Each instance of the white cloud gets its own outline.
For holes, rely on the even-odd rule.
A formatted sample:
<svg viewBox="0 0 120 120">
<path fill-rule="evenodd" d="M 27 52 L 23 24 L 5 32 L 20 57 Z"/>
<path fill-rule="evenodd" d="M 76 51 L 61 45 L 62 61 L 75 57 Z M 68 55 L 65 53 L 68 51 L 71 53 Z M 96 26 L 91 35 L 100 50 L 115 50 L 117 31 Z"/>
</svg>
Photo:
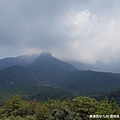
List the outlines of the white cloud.
<svg viewBox="0 0 120 120">
<path fill-rule="evenodd" d="M 66 50 L 67 54 L 70 52 L 69 56 L 71 60 L 72 59 L 83 62 L 88 63 L 95 63 L 99 61 L 100 62 L 106 63 L 108 62 L 112 62 L 115 60 L 120 58 L 120 17 L 114 18 L 100 17 L 91 13 L 90 11 L 86 10 L 82 11 L 78 11 L 80 12 L 73 11 L 68 14 L 67 15 L 65 18 L 66 23 L 66 27 L 67 27 L 70 29 L 69 36 L 72 36 L 71 37 L 69 45 L 69 49 Z"/>
<path fill-rule="evenodd" d="M 114 0 L 92 0 L 94 1 L 88 0 L 73 0 L 75 1 L 63 0 L 59 1 L 53 0 L 51 1 L 47 0 L 43 1 L 25 0 L 12 0 L 4 1 L 0 1 L 0 53 L 0 57 L 6 56 L 8 55 L 15 56 L 26 53 L 32 53 L 44 50 L 52 51 L 55 56 L 65 59 L 69 59 L 79 61 L 86 63 L 98 63 L 96 62 L 108 63 L 120 60 L 120 13 L 119 15 L 120 10 L 119 5 L 120 7 L 120 1 L 118 0 L 112 1 Z"/>
</svg>

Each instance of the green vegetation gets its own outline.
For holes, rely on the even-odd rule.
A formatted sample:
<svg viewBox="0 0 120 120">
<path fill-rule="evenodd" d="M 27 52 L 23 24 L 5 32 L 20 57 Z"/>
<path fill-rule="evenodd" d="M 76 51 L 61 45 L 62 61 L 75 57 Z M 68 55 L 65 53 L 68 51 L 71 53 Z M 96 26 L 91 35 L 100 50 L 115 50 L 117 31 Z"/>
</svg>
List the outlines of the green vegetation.
<svg viewBox="0 0 120 120">
<path fill-rule="evenodd" d="M 76 96 L 71 93 L 66 91 L 64 91 L 58 88 L 54 88 L 49 86 L 31 85 L 33 86 L 25 86 L 21 88 L 17 87 L 11 88 L 7 88 L 4 90 L 3 91 L 0 87 L 0 106 L 2 106 L 6 100 L 16 94 L 19 94 L 24 100 L 28 100 L 29 101 L 35 99 L 38 101 L 45 101 L 49 99 L 57 99 L 64 100 L 68 98 L 73 98 Z"/>
<path fill-rule="evenodd" d="M 36 100 L 28 101 L 23 100 L 20 96 L 16 95 L 17 96 L 13 96 L 10 100 L 9 98 L 4 105 L 0 108 L 0 120 L 88 120 L 90 119 L 90 115 L 116 115 L 120 113 L 120 108 L 117 104 L 113 99 L 109 102 L 108 102 L 107 98 L 98 102 L 96 99 L 87 97 L 77 97 L 73 99 L 59 100 L 49 100 L 42 102 L 37 102 Z M 114 120 L 114 119 L 115 118 L 111 119 Z"/>
<path fill-rule="evenodd" d="M 101 100 L 105 98 L 106 97 L 107 97 L 109 101 L 114 98 L 114 99 L 120 107 L 120 90 L 115 90 L 111 92 L 101 96 L 97 96 L 96 99 Z"/>
<path fill-rule="evenodd" d="M 89 71 L 77 71 L 65 74 L 64 74 L 60 76 L 52 82 L 54 83 L 60 87 L 65 90 L 69 90 L 71 92 L 75 93 L 79 95 L 92 96 L 96 96 L 105 94 L 117 89 L 120 88 L 120 76 L 119 74 L 100 72 L 96 72 L 88 70 Z"/>
<path fill-rule="evenodd" d="M 41 85 L 54 87 L 58 87 L 63 90 L 66 90 L 76 95 L 96 96 L 105 94 L 118 89 L 120 88 L 120 74 L 111 73 L 105 72 L 97 72 L 89 70 L 79 70 L 73 67 L 73 66 L 53 57 L 50 53 L 46 54 L 42 53 L 38 56 L 31 57 L 23 56 L 15 58 L 8 58 L 0 60 L 0 91 L 6 91 L 6 89 L 10 89 L 9 91 L 11 92 L 11 88 L 15 90 L 19 88 L 21 89 L 25 86 L 32 86 L 34 85 L 36 89 L 36 85 Z M 41 97 L 41 93 L 37 95 Z M 21 90 L 18 90 L 18 93 L 21 92 Z M 60 94 L 56 94 L 61 96 L 63 96 Z M 37 97 L 36 96 L 34 93 L 35 97 Z M 33 62 L 28 62 L 31 61 Z M 30 91 L 28 94 L 29 95 Z M 25 96 L 26 98 L 26 93 Z"/>
</svg>

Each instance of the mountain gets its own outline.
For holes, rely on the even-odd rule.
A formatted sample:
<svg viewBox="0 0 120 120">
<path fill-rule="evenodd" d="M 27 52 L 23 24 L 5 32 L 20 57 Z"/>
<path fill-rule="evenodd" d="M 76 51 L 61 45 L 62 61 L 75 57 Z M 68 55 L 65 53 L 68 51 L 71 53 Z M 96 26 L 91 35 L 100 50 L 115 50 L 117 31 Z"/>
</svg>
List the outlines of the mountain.
<svg viewBox="0 0 120 120">
<path fill-rule="evenodd" d="M 1 85 L 4 86 L 9 86 L 10 88 L 11 84 L 13 86 L 17 86 L 17 85 L 21 86 L 32 84 L 37 84 L 51 85 L 55 85 L 51 83 L 51 80 L 57 76 L 59 76 L 66 73 L 73 71 L 76 71 L 77 69 L 73 67 L 73 66 L 62 61 L 58 59 L 53 57 L 51 54 L 51 53 L 42 52 L 36 59 L 35 61 L 30 64 L 26 66 L 15 65 L 10 67 L 5 68 L 0 70 L 0 75 Z M 28 57 L 26 57 L 27 59 L 21 59 L 22 61 L 21 63 L 25 62 L 25 60 L 27 61 L 29 60 Z M 20 57 L 19 56 L 19 60 L 20 62 L 20 58 L 24 58 L 22 57 L 24 56 Z M 18 59 L 18 57 L 17 58 L 13 58 L 14 60 Z M 5 62 L 7 61 L 2 61 Z M 8 58 L 7 59 L 8 61 Z"/>
<path fill-rule="evenodd" d="M 27 85 L 32 85 L 37 84 L 36 82 L 31 79 L 31 75 L 29 75 L 29 73 L 26 67 L 20 66 L 13 66 L 11 67 L 10 67 L 0 70 L 0 89 L 4 89 L 16 87 L 19 87 Z"/>
<path fill-rule="evenodd" d="M 41 75 L 44 81 L 51 81 L 51 79 L 53 79 L 57 76 L 59 76 L 66 73 L 74 71 L 78 70 L 77 69 L 71 65 L 60 60 L 52 56 L 51 53 L 47 52 L 42 52 L 34 62 L 28 66 L 28 68 L 31 74 L 35 73 L 34 74 L 35 78 L 38 77 L 40 80 Z"/>
<path fill-rule="evenodd" d="M 83 71 L 79 70 L 77 71 L 71 72 L 63 75 L 58 78 L 54 82 L 60 87 L 66 90 L 69 90 L 76 94 L 83 95 L 88 95 L 92 96 L 101 95 L 105 93 L 107 93 L 113 90 L 120 89 L 120 75 L 118 74 L 103 72 L 98 72 L 87 70 L 88 71 L 81 70 Z"/>
<path fill-rule="evenodd" d="M 66 90 L 75 93 L 73 94 L 86 95 L 100 95 L 111 91 L 120 88 L 120 75 L 118 74 L 103 72 L 88 71 L 84 70 L 79 70 L 74 67 L 71 65 L 56 58 L 51 55 L 52 54 L 47 52 L 43 52 L 33 60 L 34 59 L 27 59 L 27 61 L 31 61 L 29 60 L 33 61 L 23 66 L 23 63 L 25 62 L 20 62 L 22 63 L 22 67 L 21 65 L 16 65 L 5 68 L 0 70 L 0 89 L 5 90 L 3 89 L 14 88 L 20 88 L 26 86 L 49 86 Z M 23 59 L 20 61 L 25 61 L 25 59 L 23 60 Z"/>
<path fill-rule="evenodd" d="M 46 100 L 51 98 L 54 99 L 65 99 L 70 98 L 74 95 L 66 91 L 60 90 L 62 89 L 57 88 L 57 85 L 52 82 L 52 79 L 56 76 L 62 75 L 71 71 L 73 71 L 77 70 L 77 69 L 73 67 L 73 66 L 62 61 L 56 58 L 55 58 L 49 53 L 42 52 L 37 58 L 33 60 L 33 58 L 31 61 L 30 57 L 26 59 L 26 57 L 22 56 L 17 57 L 17 58 L 12 58 L 10 63 L 8 58 L 4 59 L 3 60 L 2 62 L 6 63 L 4 67 L 8 67 L 7 68 L 1 69 L 0 72 L 0 95 L 2 96 L 0 102 L 0 104 L 3 104 L 6 99 L 11 96 L 15 93 L 20 94 L 23 98 L 28 100 L 29 99 Z M 22 63 L 22 66 L 21 66 L 17 63 Z M 19 61 L 20 62 L 16 62 L 16 59 Z M 24 63 L 30 63 L 28 64 L 23 64 Z M 8 61 L 8 65 L 7 63 Z"/>
<path fill-rule="evenodd" d="M 2 69 L 16 65 L 24 66 L 28 66 L 30 64 L 36 59 L 38 55 L 36 54 L 34 55 L 24 55 L 16 57 L 9 57 L 1 59 L 0 60 L 0 71 Z"/>
</svg>

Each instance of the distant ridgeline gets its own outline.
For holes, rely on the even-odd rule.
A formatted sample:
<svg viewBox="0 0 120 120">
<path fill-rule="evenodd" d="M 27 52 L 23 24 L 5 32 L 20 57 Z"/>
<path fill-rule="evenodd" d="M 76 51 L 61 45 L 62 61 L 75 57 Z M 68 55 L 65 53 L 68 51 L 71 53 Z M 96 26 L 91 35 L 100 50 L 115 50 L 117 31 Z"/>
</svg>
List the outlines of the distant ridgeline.
<svg viewBox="0 0 120 120">
<path fill-rule="evenodd" d="M 71 65 L 56 58 L 51 55 L 52 54 L 47 52 L 43 52 L 39 55 L 24 56 L 14 57 L 5 58 L 0 60 L 0 85 L 1 95 L 3 92 L 10 93 L 12 90 L 12 93 L 21 93 L 28 87 L 34 89 L 37 87 L 41 87 L 43 86 L 47 87 L 51 87 L 55 89 L 61 89 L 64 91 L 70 92 L 75 95 L 80 95 L 95 96 L 102 95 L 104 94 L 120 88 L 120 75 L 118 74 L 102 72 L 98 72 L 87 70 L 79 70 Z M 29 93 L 30 88 L 27 92 Z"/>
</svg>

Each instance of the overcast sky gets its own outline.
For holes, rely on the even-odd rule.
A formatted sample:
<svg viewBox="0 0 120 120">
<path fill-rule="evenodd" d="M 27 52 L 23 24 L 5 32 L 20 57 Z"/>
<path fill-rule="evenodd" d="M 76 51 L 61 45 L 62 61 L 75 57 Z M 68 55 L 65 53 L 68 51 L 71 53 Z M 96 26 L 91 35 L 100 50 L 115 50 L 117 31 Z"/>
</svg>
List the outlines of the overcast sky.
<svg viewBox="0 0 120 120">
<path fill-rule="evenodd" d="M 0 58 L 11 56 L 16 56 L 24 54 L 40 53 L 42 51 L 50 51 L 55 56 L 61 59 L 68 59 L 85 63 L 93 64 L 98 62 L 105 63 L 110 63 L 116 61 L 120 61 L 120 0 L 0 0 Z"/>
</svg>

